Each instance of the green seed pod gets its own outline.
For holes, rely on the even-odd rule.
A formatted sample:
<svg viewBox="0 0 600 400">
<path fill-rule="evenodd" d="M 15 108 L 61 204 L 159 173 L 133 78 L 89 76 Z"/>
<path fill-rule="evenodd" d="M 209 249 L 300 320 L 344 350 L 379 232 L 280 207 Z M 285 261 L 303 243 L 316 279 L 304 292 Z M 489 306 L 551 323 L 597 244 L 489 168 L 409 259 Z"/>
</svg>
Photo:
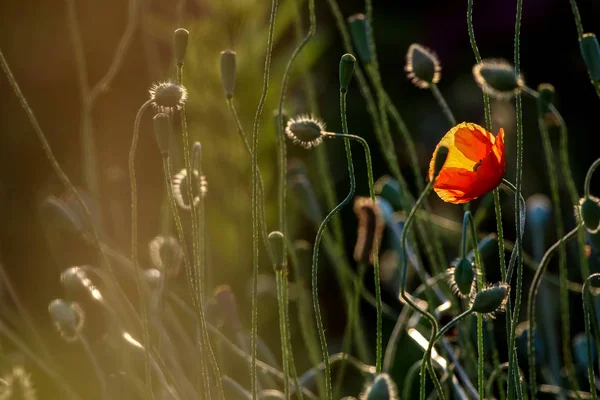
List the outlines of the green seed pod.
<svg viewBox="0 0 600 400">
<path fill-rule="evenodd" d="M 433 179 L 434 180 L 436 179 L 439 174 L 445 163 L 448 156 L 449 149 L 445 146 L 440 146 L 436 151 L 434 168 Z"/>
<path fill-rule="evenodd" d="M 600 199 L 593 196 L 587 196 L 587 197 L 580 199 L 580 203 L 578 209 L 578 213 L 587 231 L 593 234 L 597 233 L 600 229 Z"/>
<path fill-rule="evenodd" d="M 433 84 L 437 84 L 441 78 L 441 67 L 438 59 L 435 53 L 429 49 L 418 44 L 411 44 L 407 52 L 405 69 L 408 77 L 414 85 L 420 88 L 428 88 Z"/>
<path fill-rule="evenodd" d="M 505 306 L 510 290 L 510 286 L 502 281 L 493 285 L 489 285 L 480 292 L 471 294 L 471 309 L 475 312 L 482 314 L 487 318 L 495 319 L 495 314 L 504 311 Z"/>
<path fill-rule="evenodd" d="M 179 66 L 183 65 L 186 51 L 188 43 L 189 33 L 186 29 L 179 28 L 174 31 L 174 53 L 176 62 Z"/>
<path fill-rule="evenodd" d="M 275 270 L 281 270 L 286 263 L 285 250 L 285 239 L 283 233 L 278 231 L 274 231 L 268 234 L 268 242 L 271 252 L 273 258 L 272 262 Z"/>
<path fill-rule="evenodd" d="M 494 233 L 490 233 L 480 240 L 479 239 L 478 248 L 482 261 L 485 262 L 485 260 L 498 254 L 497 243 L 497 235 Z M 474 262 L 475 257 L 472 249 L 467 255 L 466 257 L 469 261 Z"/>
<path fill-rule="evenodd" d="M 596 37 L 593 33 L 585 33 L 580 40 L 580 50 L 585 63 L 586 64 L 591 81 L 596 85 L 600 82 L 600 46 Z"/>
<path fill-rule="evenodd" d="M 368 22 L 366 19 L 364 14 L 360 13 L 352 15 L 347 19 L 354 46 L 361 61 L 365 64 L 369 64 L 371 61 L 371 51 L 369 45 L 369 31 Z"/>
<path fill-rule="evenodd" d="M 466 258 L 459 258 L 453 262 L 453 266 L 451 269 L 450 285 L 455 293 L 460 297 L 466 297 L 470 295 L 475 276 L 474 263 Z"/>
<path fill-rule="evenodd" d="M 169 155 L 170 142 L 172 133 L 173 132 L 171 120 L 167 114 L 163 113 L 157 113 L 153 118 L 153 123 L 154 131 L 158 147 L 161 155 L 165 156 Z"/>
<path fill-rule="evenodd" d="M 554 86 L 548 83 L 543 83 L 538 86 L 538 91 L 539 95 L 537 100 L 538 110 L 540 115 L 544 116 L 551 112 L 550 106 L 553 104 L 555 94 L 555 90 Z"/>
<path fill-rule="evenodd" d="M 377 375 L 371 385 L 368 386 L 365 390 L 360 396 L 360 400 L 398 400 L 397 389 L 396 385 L 391 378 L 387 373 L 382 373 Z"/>
<path fill-rule="evenodd" d="M 233 96 L 236 83 L 236 55 L 235 51 L 227 49 L 221 52 L 220 67 L 221 65 L 221 75 L 222 85 L 224 89 L 227 99 L 231 99 Z"/>
<path fill-rule="evenodd" d="M 506 99 L 511 97 L 525 85 L 524 81 L 521 75 L 517 75 L 513 66 L 505 60 L 499 59 L 486 59 L 476 64 L 473 68 L 472 72 L 475 80 L 485 93 L 493 97 Z"/>
<path fill-rule="evenodd" d="M 352 79 L 354 67 L 356 62 L 356 58 L 352 54 L 346 53 L 341 58 L 339 66 L 339 74 L 340 92 L 346 93 Z"/>
</svg>

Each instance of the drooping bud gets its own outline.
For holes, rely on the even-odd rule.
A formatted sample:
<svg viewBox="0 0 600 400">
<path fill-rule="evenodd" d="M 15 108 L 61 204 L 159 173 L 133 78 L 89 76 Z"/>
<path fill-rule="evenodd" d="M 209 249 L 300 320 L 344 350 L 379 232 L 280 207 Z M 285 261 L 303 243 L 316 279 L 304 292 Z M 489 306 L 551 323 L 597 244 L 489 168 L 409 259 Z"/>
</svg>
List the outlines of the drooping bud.
<svg viewBox="0 0 600 400">
<path fill-rule="evenodd" d="M 82 309 L 77 303 L 73 303 L 60 299 L 56 299 L 51 301 L 48 307 L 48 311 L 57 329 L 63 338 L 68 341 L 75 341 L 83 328 L 84 320 L 84 314 Z"/>
<path fill-rule="evenodd" d="M 186 51 L 188 43 L 189 33 L 190 32 L 183 28 L 177 28 L 174 33 L 174 53 L 176 62 L 179 66 L 183 65 Z"/>
<path fill-rule="evenodd" d="M 585 63 L 587 67 L 590 78 L 594 85 L 597 86 L 600 82 L 600 46 L 594 33 L 585 33 L 580 40 L 580 50 Z"/>
<path fill-rule="evenodd" d="M 371 53 L 369 45 L 369 31 L 368 22 L 366 19 L 364 14 L 360 13 L 352 15 L 348 19 L 348 24 L 354 46 L 359 57 L 363 64 L 369 64 L 371 61 Z"/>
<path fill-rule="evenodd" d="M 228 49 L 221 52 L 220 64 L 221 70 L 221 77 L 222 85 L 224 89 L 227 99 L 231 99 L 233 96 L 236 83 L 236 52 Z"/>
<path fill-rule="evenodd" d="M 454 292 L 460 297 L 464 298 L 470 295 L 473 285 L 475 276 L 474 263 L 466 258 L 457 258 L 452 264 L 451 268 L 449 269 L 450 277 L 450 285 Z"/>
<path fill-rule="evenodd" d="M 474 78 L 477 83 L 485 93 L 493 97 L 506 99 L 511 97 L 520 90 L 525 84 L 521 74 L 517 75 L 513 66 L 505 60 L 499 59 L 486 59 L 475 65 L 472 70 Z"/>
<path fill-rule="evenodd" d="M 286 262 L 286 258 L 284 253 L 285 245 L 285 239 L 283 233 L 278 231 L 274 231 L 268 234 L 268 242 L 273 259 L 272 261 L 274 266 L 275 270 L 282 270 Z"/>
<path fill-rule="evenodd" d="M 590 234 L 594 234 L 600 232 L 600 199 L 596 197 L 592 196 L 587 196 L 579 200 L 579 204 L 576 208 L 576 216 L 584 225 L 586 229 Z"/>
<path fill-rule="evenodd" d="M 414 42 L 409 48 L 406 55 L 406 62 L 405 69 L 408 77 L 414 85 L 420 88 L 428 88 L 433 84 L 437 84 L 441 78 L 441 67 L 438 59 L 435 53 L 429 49 Z"/>
<path fill-rule="evenodd" d="M 158 113 L 153 117 L 153 121 L 154 131 L 158 147 L 161 155 L 165 156 L 169 155 L 170 142 L 173 130 L 171 120 L 167 114 L 163 113 Z"/>
<path fill-rule="evenodd" d="M 295 144 L 303 147 L 306 149 L 310 149 L 315 147 L 322 143 L 325 129 L 325 126 L 323 122 L 317 118 L 307 115 L 300 115 L 295 118 L 289 119 L 285 128 L 285 135 Z"/>
<path fill-rule="evenodd" d="M 360 400 L 398 400 L 397 388 L 395 383 L 387 373 L 381 373 L 375 377 L 374 381 L 370 384 L 360 396 Z"/>
<path fill-rule="evenodd" d="M 184 253 L 180 243 L 177 239 L 171 236 L 164 236 L 160 235 L 153 238 L 148 245 L 149 257 L 153 266 L 160 271 L 162 271 L 170 276 L 177 276 L 179 273 L 182 265 Z"/>
<path fill-rule="evenodd" d="M 383 236 L 384 226 L 384 222 L 383 217 L 378 205 L 373 203 L 369 197 L 356 197 L 354 203 L 353 209 L 358 219 L 358 227 L 356 244 L 354 250 L 354 259 L 357 263 L 374 264 L 374 254 L 378 254 Z"/>
<path fill-rule="evenodd" d="M 436 152 L 435 161 L 434 167 L 433 180 L 435 180 L 441 171 L 446 161 L 448 156 L 449 150 L 446 146 L 440 146 L 437 150 Z"/>
<path fill-rule="evenodd" d="M 346 53 L 341 58 L 339 66 L 339 74 L 340 92 L 346 93 L 352 79 L 354 68 L 356 62 L 356 58 L 352 54 Z"/>
<path fill-rule="evenodd" d="M 499 282 L 492 285 L 488 285 L 481 291 L 476 293 L 472 291 L 471 298 L 471 309 L 475 312 L 482 314 L 486 318 L 494 319 L 496 313 L 504 312 L 510 289 L 509 285 L 503 282 Z"/>
</svg>

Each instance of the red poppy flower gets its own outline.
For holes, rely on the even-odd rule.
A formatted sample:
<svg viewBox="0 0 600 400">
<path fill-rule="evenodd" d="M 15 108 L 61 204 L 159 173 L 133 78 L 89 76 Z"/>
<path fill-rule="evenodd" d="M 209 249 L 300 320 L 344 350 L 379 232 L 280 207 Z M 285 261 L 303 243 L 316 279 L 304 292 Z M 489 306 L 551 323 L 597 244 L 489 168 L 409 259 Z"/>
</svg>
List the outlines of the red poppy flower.
<svg viewBox="0 0 600 400">
<path fill-rule="evenodd" d="M 433 178 L 435 155 L 440 146 L 446 146 L 449 150 L 448 157 L 433 186 L 434 190 L 442 200 L 456 204 L 468 202 L 496 188 L 502 181 L 505 171 L 504 140 L 504 132 L 501 127 L 496 138 L 479 125 L 464 122 L 454 127 L 441 139 L 436 148 L 430 163 L 429 174 L 429 180 Z"/>
</svg>

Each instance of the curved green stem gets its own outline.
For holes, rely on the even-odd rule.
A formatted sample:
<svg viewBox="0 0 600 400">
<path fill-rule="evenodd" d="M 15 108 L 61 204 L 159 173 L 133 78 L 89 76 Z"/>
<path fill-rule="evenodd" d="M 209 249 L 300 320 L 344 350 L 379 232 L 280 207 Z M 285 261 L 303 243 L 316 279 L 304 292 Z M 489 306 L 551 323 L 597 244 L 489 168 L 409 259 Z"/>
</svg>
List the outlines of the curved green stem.
<svg viewBox="0 0 600 400">
<path fill-rule="evenodd" d="M 577 31 L 577 35 L 579 39 L 581 39 L 584 33 L 581 17 L 578 7 L 576 3 L 576 0 L 569 0 L 573 14 Z"/>
<path fill-rule="evenodd" d="M 377 323 L 376 346 L 376 372 L 380 374 L 382 370 L 383 350 L 382 317 L 382 310 L 381 287 L 379 261 L 379 256 L 378 251 L 373 251 L 373 258 L 374 279 L 376 302 Z M 365 155 L 366 164 L 368 179 L 368 183 L 370 198 L 373 204 L 376 204 L 373 174 L 371 154 L 368 144 L 363 138 L 355 135 L 337 133 L 333 136 L 357 141 L 362 145 Z M 375 237 L 373 247 L 374 249 L 378 249 L 379 245 Z"/>
<path fill-rule="evenodd" d="M 523 134 L 522 111 L 522 96 L 520 90 L 515 94 L 516 112 L 516 139 L 517 143 L 516 148 L 517 156 L 516 154 L 515 205 L 515 221 L 519 221 L 521 214 L 521 207 L 520 198 L 522 190 L 523 158 Z M 517 265 L 517 281 L 515 295 L 515 302 L 512 317 L 509 344 L 509 349 L 515 349 L 516 331 L 516 326 L 519 319 L 521 301 L 523 260 L 522 253 L 522 236 L 521 225 L 517 222 L 516 227 Z M 513 389 L 516 391 L 518 399 L 522 397 L 522 387 L 518 372 L 518 363 L 516 351 L 512 351 L 509 358 L 509 374 L 513 372 L 514 380 L 509 378 L 508 389 L 508 396 L 509 400 L 513 399 Z M 516 75 L 520 75 L 520 33 L 522 10 L 522 0 L 517 0 L 515 24 L 514 49 L 514 66 Z"/>
<path fill-rule="evenodd" d="M 562 350 L 564 363 L 567 370 L 567 375 L 572 388 L 576 394 L 579 389 L 576 379 L 570 343 L 571 336 L 567 281 L 568 277 L 566 251 L 565 243 L 561 243 L 559 247 L 560 304 L 561 315 L 562 319 Z M 563 225 L 557 174 L 552 147 L 544 115 L 538 114 L 538 123 L 541 135 L 544 152 L 546 160 L 546 166 L 548 171 L 557 237 L 560 238 L 564 236 L 564 225 Z"/>
<path fill-rule="evenodd" d="M 452 127 L 456 126 L 457 122 L 453 114 L 444 97 L 435 83 L 430 84 L 430 89 L 448 121 Z"/>
<path fill-rule="evenodd" d="M 326 341 L 320 310 L 318 294 L 317 280 L 318 276 L 317 272 L 320 243 L 328 222 L 353 198 L 355 190 L 355 182 L 354 167 L 350 147 L 349 138 L 344 138 L 350 182 L 349 194 L 335 207 L 330 212 L 324 219 L 318 229 L 314 244 L 312 266 L 312 292 L 315 315 L 325 367 L 324 371 L 325 381 L 325 398 L 332 399 L 331 373 Z M 344 92 L 340 92 L 340 107 L 342 115 L 342 123 L 343 129 L 347 131 L 347 127 L 345 115 L 346 105 L 345 98 L 346 96 Z"/>
<path fill-rule="evenodd" d="M 272 0 L 269 21 L 269 25 L 262 91 L 259 101 L 253 125 L 251 154 L 252 158 L 252 245 L 253 252 L 252 295 L 252 324 L 251 347 L 252 362 L 251 363 L 251 384 L 252 400 L 258 400 L 257 374 L 256 359 L 258 328 L 258 302 L 257 295 L 259 259 L 258 232 L 258 137 L 259 125 L 267 95 L 269 85 L 275 21 L 278 5 L 278 0 Z"/>
<path fill-rule="evenodd" d="M 570 166 L 568 147 L 568 135 L 566 123 L 559 112 L 554 105 L 550 105 L 550 109 L 555 118 L 558 120 L 560 128 L 560 156 L 561 168 L 570 198 L 571 204 L 574 206 L 579 204 L 579 196 Z M 578 234 L 579 256 L 580 265 L 583 281 L 589 276 L 589 265 L 586 253 L 585 231 L 582 226 Z"/>
<path fill-rule="evenodd" d="M 434 180 L 431 180 L 422 192 L 406 219 L 402 234 L 401 243 L 402 250 L 401 261 L 400 296 L 408 305 L 425 317 L 432 327 L 432 338 L 438 333 L 438 325 L 435 317 L 426 310 L 419 307 L 415 301 L 406 292 L 406 283 L 408 260 L 408 255 L 406 250 L 407 240 L 409 229 L 416 215 L 416 211 L 426 198 L 433 186 Z M 440 399 L 444 399 L 443 391 L 439 391 L 440 383 L 430 363 L 427 359 L 425 367 L 427 367 L 439 393 Z M 420 396 L 421 400 L 425 400 L 425 380 L 424 367 L 421 366 L 421 385 Z"/>
<path fill-rule="evenodd" d="M 532 279 L 528 297 L 528 318 L 530 325 L 529 324 L 528 343 L 528 354 L 530 389 L 532 399 L 533 398 L 537 398 L 536 369 L 534 345 L 533 340 L 535 332 L 535 312 L 537 293 L 544 273 L 554 252 L 565 242 L 577 234 L 579 227 L 572 230 L 548 249 L 544 255 Z"/>
<path fill-rule="evenodd" d="M 587 354 L 588 364 L 587 368 L 588 372 L 588 376 L 591 394 L 593 400 L 597 400 L 594 365 L 592 350 L 592 337 L 590 325 L 591 313 L 590 309 L 593 309 L 593 304 L 591 304 L 591 294 L 589 288 L 590 283 L 592 279 L 600 278 L 600 273 L 596 273 L 589 276 L 586 280 L 583 286 L 582 292 L 585 328 L 585 331 L 587 343 Z"/>
<path fill-rule="evenodd" d="M 354 297 L 349 307 L 348 318 L 350 319 L 346 325 L 345 331 L 343 336 L 342 345 L 342 353 L 349 354 L 351 345 L 351 333 L 354 324 L 354 320 L 359 318 L 361 291 L 362 291 L 363 281 L 366 270 L 366 264 L 361 262 L 358 266 L 358 273 L 355 277 L 354 286 Z M 337 381 L 334 393 L 334 398 L 339 398 L 339 396 L 347 364 L 346 359 L 344 359 L 340 366 L 336 381 Z"/>
<path fill-rule="evenodd" d="M 584 184 L 584 193 L 585 197 L 589 197 L 590 195 L 590 185 L 593 174 L 595 170 L 600 164 L 600 158 L 597 158 L 588 169 L 585 179 Z"/>
<path fill-rule="evenodd" d="M 135 155 L 137 147 L 141 117 L 146 109 L 154 102 L 151 98 L 141 106 L 135 118 L 133 136 L 129 154 L 129 161 L 128 161 L 131 192 L 131 259 L 133 264 L 135 281 L 142 317 L 142 324 L 144 341 L 145 371 L 145 387 L 147 399 L 154 399 L 154 395 L 152 387 L 150 352 L 151 347 L 149 330 L 148 325 L 148 316 L 146 300 L 142 289 L 141 282 L 140 266 L 138 260 L 138 243 L 137 196 L 137 189 L 135 169 Z"/>
</svg>

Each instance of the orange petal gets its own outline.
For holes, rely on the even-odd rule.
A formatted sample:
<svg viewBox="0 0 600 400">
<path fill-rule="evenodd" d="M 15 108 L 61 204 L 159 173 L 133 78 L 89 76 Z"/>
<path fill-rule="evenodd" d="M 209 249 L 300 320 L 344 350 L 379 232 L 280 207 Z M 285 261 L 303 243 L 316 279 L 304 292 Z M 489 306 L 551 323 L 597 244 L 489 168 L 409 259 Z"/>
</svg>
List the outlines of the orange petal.
<svg viewBox="0 0 600 400">
<path fill-rule="evenodd" d="M 468 124 L 464 123 L 457 126 L 457 129 L 454 135 L 454 143 L 457 149 L 465 156 L 472 161 L 477 162 L 484 158 L 489 152 L 494 144 L 492 135 L 488 133 L 485 129 L 475 124 Z"/>
<path fill-rule="evenodd" d="M 443 201 L 458 204 L 458 203 L 466 202 L 462 200 L 476 178 L 476 173 L 465 169 L 450 167 L 448 168 L 443 168 L 436 180 L 433 186 L 434 190 Z"/>
</svg>

